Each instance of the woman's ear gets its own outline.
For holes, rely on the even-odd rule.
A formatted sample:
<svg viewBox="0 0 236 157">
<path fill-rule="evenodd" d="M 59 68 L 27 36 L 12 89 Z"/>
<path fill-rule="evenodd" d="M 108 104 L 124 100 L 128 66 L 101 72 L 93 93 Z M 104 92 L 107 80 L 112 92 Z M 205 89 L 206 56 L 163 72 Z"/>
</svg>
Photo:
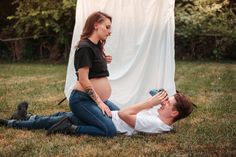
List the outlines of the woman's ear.
<svg viewBox="0 0 236 157">
<path fill-rule="evenodd" d="M 94 26 L 94 30 L 98 30 L 98 23 L 95 23 Z"/>
</svg>

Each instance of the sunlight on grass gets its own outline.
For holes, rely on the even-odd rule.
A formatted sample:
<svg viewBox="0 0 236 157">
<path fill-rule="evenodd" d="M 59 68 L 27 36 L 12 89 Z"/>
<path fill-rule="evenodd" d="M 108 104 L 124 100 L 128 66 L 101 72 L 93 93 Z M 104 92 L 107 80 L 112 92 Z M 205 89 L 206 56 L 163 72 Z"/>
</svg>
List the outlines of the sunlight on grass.
<svg viewBox="0 0 236 157">
<path fill-rule="evenodd" d="M 10 128 L 0 127 L 0 156 L 113 156 L 126 156 L 130 157 L 143 156 L 236 156 L 236 116 L 236 98 L 236 63 L 178 62 L 177 61 L 175 81 L 177 89 L 188 95 L 196 103 L 198 107 L 189 118 L 178 122 L 174 125 L 177 131 L 176 133 L 162 134 L 156 136 L 136 135 L 132 137 L 128 137 L 120 135 L 116 137 L 112 138 L 83 136 L 77 137 L 58 134 L 51 136 L 46 136 L 44 130 L 35 130 L 31 131 L 11 129 Z M 63 92 L 64 88 L 66 69 L 66 65 L 16 64 L 0 64 L 0 118 L 8 118 L 15 109 L 17 103 L 23 100 L 27 100 L 30 104 L 29 108 L 29 112 L 46 115 L 58 111 L 69 111 L 69 107 L 64 103 L 59 106 L 56 105 L 64 96 Z"/>
</svg>

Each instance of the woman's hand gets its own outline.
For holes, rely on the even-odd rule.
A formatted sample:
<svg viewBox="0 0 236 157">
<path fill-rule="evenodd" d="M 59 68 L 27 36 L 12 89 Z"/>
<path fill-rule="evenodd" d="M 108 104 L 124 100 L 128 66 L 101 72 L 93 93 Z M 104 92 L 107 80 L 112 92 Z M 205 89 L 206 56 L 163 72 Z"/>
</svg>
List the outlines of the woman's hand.
<svg viewBox="0 0 236 157">
<path fill-rule="evenodd" d="M 107 55 L 106 54 L 105 59 L 108 65 L 109 64 L 110 64 L 112 60 L 112 56 L 111 55 Z"/>
<path fill-rule="evenodd" d="M 105 112 L 109 117 L 112 117 L 111 111 L 107 105 L 105 103 L 101 102 L 98 104 L 98 106 L 102 111 L 105 116 Z"/>
</svg>

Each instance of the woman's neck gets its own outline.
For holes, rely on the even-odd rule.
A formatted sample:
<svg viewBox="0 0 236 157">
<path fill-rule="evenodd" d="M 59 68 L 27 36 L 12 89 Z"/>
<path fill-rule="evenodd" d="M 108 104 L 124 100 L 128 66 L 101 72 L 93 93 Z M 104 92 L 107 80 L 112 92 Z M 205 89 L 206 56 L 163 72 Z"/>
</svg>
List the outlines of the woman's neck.
<svg viewBox="0 0 236 157">
<path fill-rule="evenodd" d="M 96 34 L 92 34 L 88 39 L 95 44 L 98 44 L 99 40 L 100 40 Z"/>
</svg>

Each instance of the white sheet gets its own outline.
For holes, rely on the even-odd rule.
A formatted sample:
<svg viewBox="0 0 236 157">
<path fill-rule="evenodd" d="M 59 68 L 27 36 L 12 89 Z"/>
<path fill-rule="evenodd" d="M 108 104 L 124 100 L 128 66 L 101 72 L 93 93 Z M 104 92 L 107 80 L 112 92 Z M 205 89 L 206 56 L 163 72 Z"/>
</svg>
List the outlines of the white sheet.
<svg viewBox="0 0 236 157">
<path fill-rule="evenodd" d="M 112 35 L 109 37 L 105 46 L 105 53 L 113 56 L 113 61 L 108 67 L 110 74 L 109 81 L 110 79 L 112 90 L 112 95 L 110 100 L 122 107 L 127 106 L 144 99 L 149 96 L 148 91 L 153 88 L 163 88 L 168 91 L 169 95 L 173 95 L 175 92 L 175 87 L 174 76 L 175 72 L 174 47 L 174 32 L 175 28 L 174 15 L 174 8 L 175 0 L 77 0 L 76 16 L 76 20 L 67 70 L 65 89 L 65 94 L 68 99 L 72 90 L 76 80 L 76 77 L 74 67 L 74 58 L 75 46 L 79 40 L 82 29 L 86 19 L 89 15 L 95 11 L 101 11 L 107 13 L 112 16 L 113 20 L 112 25 Z"/>
</svg>

